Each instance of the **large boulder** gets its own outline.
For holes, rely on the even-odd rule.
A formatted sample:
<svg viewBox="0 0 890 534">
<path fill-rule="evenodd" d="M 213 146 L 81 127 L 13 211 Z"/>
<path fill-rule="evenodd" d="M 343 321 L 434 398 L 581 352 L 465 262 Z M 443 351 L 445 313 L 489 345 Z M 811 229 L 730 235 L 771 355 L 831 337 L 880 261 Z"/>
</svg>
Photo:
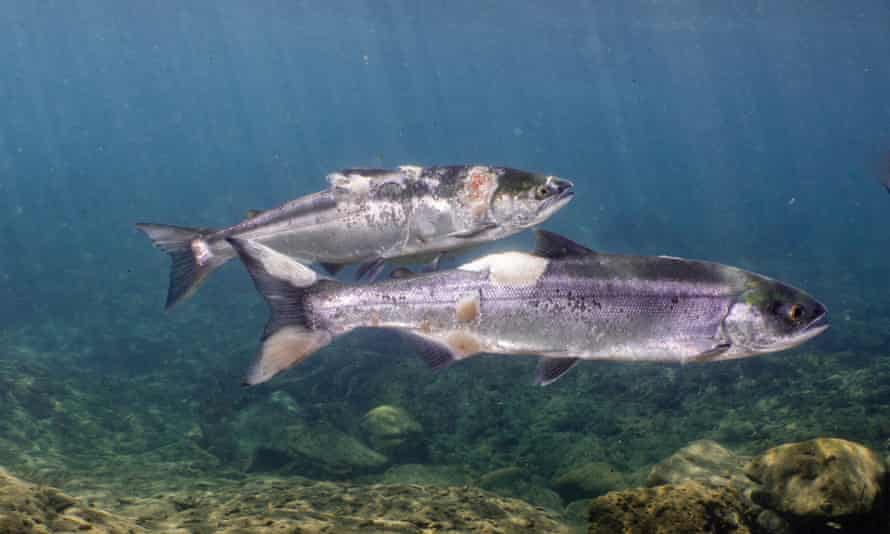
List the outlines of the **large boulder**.
<svg viewBox="0 0 890 534">
<path fill-rule="evenodd" d="M 391 467 L 381 474 L 364 477 L 356 481 L 364 483 L 373 483 L 394 485 L 399 484 L 406 485 L 410 484 L 426 486 L 464 486 L 469 482 L 470 478 L 463 467 L 459 466 L 420 464 L 398 464 Z"/>
<path fill-rule="evenodd" d="M 738 491 L 728 486 L 720 488 L 708 487 L 696 481 L 689 481 L 678 484 L 669 484 L 651 488 L 635 488 L 612 492 L 593 500 L 589 509 L 589 534 L 665 534 L 701 532 L 732 534 L 750 534 L 757 531 L 748 526 L 756 523 L 756 512 L 750 508 Z"/>
<path fill-rule="evenodd" d="M 783 445 L 770 449 L 747 465 L 746 474 L 760 485 L 751 494 L 752 500 L 759 505 L 774 510 L 787 519 L 794 529 L 816 532 L 821 530 L 840 529 L 846 532 L 877 532 L 887 526 L 886 494 L 887 488 L 887 471 L 882 459 L 866 447 L 846 440 L 831 438 L 821 438 L 803 442 Z"/>
<path fill-rule="evenodd" d="M 678 484 L 691 480 L 697 481 L 708 488 L 730 486 L 742 492 L 754 484 L 744 473 L 744 468 L 747 458 L 739 456 L 712 440 L 699 440 L 691 443 L 657 464 L 651 469 L 647 483 L 649 487 L 667 484 Z"/>
<path fill-rule="evenodd" d="M 362 421 L 361 427 L 370 446 L 381 453 L 403 460 L 414 460 L 423 459 L 425 452 L 422 426 L 404 409 L 390 405 L 380 405 L 366 413 Z"/>
<path fill-rule="evenodd" d="M 627 482 L 624 474 L 606 462 L 587 462 L 571 469 L 554 478 L 551 482 L 551 486 L 566 502 L 570 502 L 581 499 L 596 497 L 626 486 Z"/>
<path fill-rule="evenodd" d="M 510 466 L 490 471 L 484 474 L 472 484 L 478 487 L 505 496 L 518 498 L 535 505 L 554 510 L 563 510 L 563 501 L 559 494 L 548 488 L 542 486 L 547 483 L 519 466 Z"/>
<path fill-rule="evenodd" d="M 299 421 L 286 428 L 288 438 L 287 453 L 290 458 L 287 469 L 293 473 L 311 478 L 340 479 L 383 471 L 389 464 L 388 458 L 367 446 L 356 438 L 337 429 L 326 423 L 311 424 Z"/>
</svg>

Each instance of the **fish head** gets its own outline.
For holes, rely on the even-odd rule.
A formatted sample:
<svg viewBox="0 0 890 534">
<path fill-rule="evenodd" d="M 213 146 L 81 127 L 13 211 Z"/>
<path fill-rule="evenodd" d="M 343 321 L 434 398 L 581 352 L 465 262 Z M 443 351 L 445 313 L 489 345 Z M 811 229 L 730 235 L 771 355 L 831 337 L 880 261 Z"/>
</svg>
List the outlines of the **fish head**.
<svg viewBox="0 0 890 534">
<path fill-rule="evenodd" d="M 732 305 L 723 323 L 724 332 L 730 341 L 731 347 L 721 359 L 737 358 L 781 351 L 795 347 L 817 336 L 830 327 L 825 306 L 803 291 L 774 280 L 757 276 L 748 281 L 746 288 Z"/>
<path fill-rule="evenodd" d="M 490 209 L 492 218 L 502 227 L 519 229 L 531 227 L 543 222 L 568 203 L 574 195 L 572 182 L 558 177 L 506 168 L 498 178 L 497 187 L 491 199 Z"/>
</svg>

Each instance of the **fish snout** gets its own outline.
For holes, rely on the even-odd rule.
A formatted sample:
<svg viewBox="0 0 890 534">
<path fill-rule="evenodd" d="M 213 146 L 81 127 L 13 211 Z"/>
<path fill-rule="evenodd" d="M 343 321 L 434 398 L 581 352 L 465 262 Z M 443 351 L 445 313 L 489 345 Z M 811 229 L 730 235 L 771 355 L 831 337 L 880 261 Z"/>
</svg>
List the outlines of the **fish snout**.
<svg viewBox="0 0 890 534">
<path fill-rule="evenodd" d="M 830 327 L 830 322 L 828 318 L 828 312 L 826 307 L 820 303 L 816 302 L 812 314 L 812 318 L 805 328 L 808 331 L 816 331 L 821 332 Z"/>
<path fill-rule="evenodd" d="M 569 180 L 555 177 L 552 177 L 552 184 L 556 189 L 557 196 L 560 197 L 567 193 L 571 193 L 574 186 L 573 182 Z"/>
</svg>

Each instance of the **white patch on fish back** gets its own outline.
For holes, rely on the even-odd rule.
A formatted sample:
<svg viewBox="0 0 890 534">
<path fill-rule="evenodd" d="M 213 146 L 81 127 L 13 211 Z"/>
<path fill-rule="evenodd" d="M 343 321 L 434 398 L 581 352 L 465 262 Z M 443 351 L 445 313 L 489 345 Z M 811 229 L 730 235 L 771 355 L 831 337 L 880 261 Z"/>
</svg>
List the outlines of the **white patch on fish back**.
<svg viewBox="0 0 890 534">
<path fill-rule="evenodd" d="M 412 175 L 411 178 L 418 178 L 421 174 L 423 170 L 422 166 L 410 165 L 403 165 L 398 167 L 401 172 L 403 173 Z"/>
<path fill-rule="evenodd" d="M 355 173 L 347 175 L 335 172 L 328 175 L 327 180 L 335 189 L 342 193 L 363 197 L 369 194 L 371 186 L 371 178 Z"/>
<path fill-rule="evenodd" d="M 490 281 L 499 285 L 526 287 L 535 285 L 546 270 L 549 264 L 549 259 L 521 252 L 506 252 L 486 256 L 472 262 L 463 265 L 458 268 L 467 271 L 481 272 L 488 271 Z"/>
<path fill-rule="evenodd" d="M 478 291 L 473 291 L 461 295 L 456 302 L 455 309 L 455 313 L 456 317 L 459 322 L 471 322 L 477 319 L 480 314 L 480 295 Z"/>
</svg>

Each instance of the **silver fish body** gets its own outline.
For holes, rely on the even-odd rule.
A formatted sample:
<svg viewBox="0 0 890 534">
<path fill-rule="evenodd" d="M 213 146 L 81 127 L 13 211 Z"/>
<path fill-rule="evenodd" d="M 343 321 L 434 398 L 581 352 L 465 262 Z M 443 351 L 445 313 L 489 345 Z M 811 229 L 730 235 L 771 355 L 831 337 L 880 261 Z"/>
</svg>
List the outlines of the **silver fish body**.
<svg viewBox="0 0 890 534">
<path fill-rule="evenodd" d="M 573 183 L 556 177 L 501 167 L 475 166 L 416 167 L 404 166 L 394 170 L 345 170 L 328 175 L 329 188 L 261 213 L 234 226 L 216 231 L 206 231 L 162 225 L 142 224 L 136 225 L 173 258 L 167 307 L 189 296 L 208 275 L 236 254 L 226 239 L 234 238 L 259 242 L 304 263 L 321 263 L 334 272 L 344 265 L 361 263 L 360 274 L 377 274 L 385 261 L 400 258 L 434 257 L 439 254 L 506 237 L 544 221 L 570 201 Z"/>
<path fill-rule="evenodd" d="M 304 358 L 336 337 L 359 327 L 395 328 L 415 342 L 431 366 L 438 368 L 479 353 L 543 356 L 535 381 L 544 385 L 557 379 L 580 359 L 680 362 L 725 360 L 784 350 L 816 336 L 828 327 L 825 307 L 801 291 L 761 275 L 714 263 L 663 257 L 637 257 L 595 253 L 560 236 L 540 231 L 537 253 L 511 252 L 489 255 L 452 270 L 387 281 L 356 287 L 318 279 L 315 273 L 258 244 L 240 241 L 234 242 L 260 290 L 268 299 L 273 313 L 259 357 L 247 375 L 247 384 L 260 383 Z"/>
</svg>

